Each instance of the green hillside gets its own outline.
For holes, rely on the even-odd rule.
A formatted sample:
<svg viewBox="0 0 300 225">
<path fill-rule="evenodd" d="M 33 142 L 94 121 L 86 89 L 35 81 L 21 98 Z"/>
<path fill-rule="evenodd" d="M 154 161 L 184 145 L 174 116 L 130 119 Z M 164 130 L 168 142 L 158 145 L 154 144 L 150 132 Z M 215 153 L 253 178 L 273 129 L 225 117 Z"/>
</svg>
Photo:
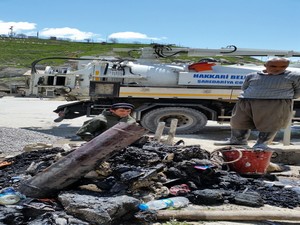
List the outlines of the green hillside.
<svg viewBox="0 0 300 225">
<path fill-rule="evenodd" d="M 136 44 L 124 44 L 102 43 L 94 43 L 74 42 L 58 40 L 34 39 L 22 39 L 0 38 L 0 68 L 9 67 L 25 68 L 29 68 L 34 60 L 47 57 L 77 57 L 89 55 L 89 56 L 106 55 L 117 55 L 112 52 L 112 48 L 124 48 L 122 47 L 138 48 L 146 45 Z"/>
<path fill-rule="evenodd" d="M 32 62 L 38 59 L 49 57 L 70 57 L 93 56 L 111 56 L 128 57 L 126 52 L 119 53 L 113 52 L 113 48 L 136 48 L 136 49 L 150 45 L 144 44 L 131 44 L 109 43 L 75 42 L 59 40 L 51 40 L 32 38 L 21 39 L 21 38 L 2 38 L 0 40 L 0 70 L 7 67 L 22 68 L 30 68 Z M 192 58 L 182 54 L 180 56 L 176 55 L 176 60 L 181 60 L 198 61 L 201 57 L 196 57 Z M 221 57 L 231 62 L 240 61 L 242 58 L 232 57 Z M 48 60 L 40 62 L 46 64 L 63 64 L 63 61 L 50 61 Z M 256 60 L 249 57 L 244 57 L 242 61 L 252 62 Z"/>
</svg>

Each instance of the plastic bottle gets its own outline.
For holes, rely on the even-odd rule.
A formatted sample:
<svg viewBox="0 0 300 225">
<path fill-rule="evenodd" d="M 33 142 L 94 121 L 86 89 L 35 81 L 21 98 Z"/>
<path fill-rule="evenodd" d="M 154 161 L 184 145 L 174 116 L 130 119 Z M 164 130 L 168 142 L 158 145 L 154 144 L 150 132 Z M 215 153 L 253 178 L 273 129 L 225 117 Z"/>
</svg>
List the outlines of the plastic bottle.
<svg viewBox="0 0 300 225">
<path fill-rule="evenodd" d="M 5 188 L 0 191 L 0 204 L 5 205 L 15 204 L 16 203 L 20 201 L 21 197 L 18 192 L 16 192 L 13 188 L 9 187 L 7 188 Z"/>
<path fill-rule="evenodd" d="M 143 211 L 150 210 L 158 210 L 167 208 L 172 207 L 177 208 L 181 208 L 186 206 L 189 204 L 189 200 L 188 198 L 179 196 L 180 197 L 174 197 L 162 199 L 150 201 L 146 203 L 143 203 L 139 204 L 139 209 Z"/>
</svg>

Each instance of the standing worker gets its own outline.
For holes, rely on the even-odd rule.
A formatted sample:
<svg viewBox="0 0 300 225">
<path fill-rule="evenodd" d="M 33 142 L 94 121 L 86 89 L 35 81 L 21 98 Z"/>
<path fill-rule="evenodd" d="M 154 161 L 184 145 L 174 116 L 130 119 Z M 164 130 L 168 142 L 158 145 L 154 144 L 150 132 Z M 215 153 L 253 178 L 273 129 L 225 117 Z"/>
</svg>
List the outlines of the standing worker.
<svg viewBox="0 0 300 225">
<path fill-rule="evenodd" d="M 115 125 L 120 122 L 124 122 L 127 123 L 132 124 L 136 123 L 136 120 L 132 117 L 130 115 L 134 107 L 132 104 L 126 103 L 117 103 L 112 105 L 109 109 L 104 110 L 101 114 L 88 121 L 84 122 L 83 126 L 76 132 L 76 136 L 77 134 L 82 139 L 86 141 L 89 141 L 97 136 Z"/>
<path fill-rule="evenodd" d="M 247 75 L 242 86 L 242 91 L 232 113 L 232 117 L 230 122 L 231 128 L 231 137 L 226 141 L 220 142 L 216 142 L 215 145 L 248 145 L 247 141 L 250 135 L 251 129 L 257 129 L 259 132 L 257 141 L 253 147 L 255 149 L 268 149 L 268 143 L 272 141 L 278 131 L 288 125 L 292 111 L 292 99 L 300 98 L 300 74 L 286 70 L 289 65 L 290 61 L 285 58 L 276 57 L 268 60 L 264 65 L 265 66 L 265 70 L 258 72 L 251 73 Z"/>
</svg>

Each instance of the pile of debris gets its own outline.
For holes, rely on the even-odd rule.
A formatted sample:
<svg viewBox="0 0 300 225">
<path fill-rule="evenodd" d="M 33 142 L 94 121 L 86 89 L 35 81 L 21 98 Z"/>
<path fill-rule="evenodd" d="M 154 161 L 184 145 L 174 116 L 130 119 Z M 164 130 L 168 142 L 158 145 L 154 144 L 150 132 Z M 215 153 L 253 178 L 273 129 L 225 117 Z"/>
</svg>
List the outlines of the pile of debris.
<svg viewBox="0 0 300 225">
<path fill-rule="evenodd" d="M 21 200 L 13 205 L 0 205 L 0 224 L 27 224 L 31 225 L 40 224 L 133 224 L 141 224 L 138 206 L 140 203 L 172 196 L 186 196 L 193 205 L 217 205 L 229 203 L 254 207 L 260 207 L 266 204 L 280 207 L 291 208 L 298 207 L 300 203 L 298 195 L 292 188 L 288 188 L 283 185 L 276 185 L 276 176 L 272 175 L 258 176 L 242 176 L 228 169 L 223 163 L 222 157 L 204 150 L 198 145 L 191 146 L 177 145 L 171 146 L 147 140 L 147 142 L 129 145 L 95 166 L 89 173 L 61 190 L 56 194 L 51 194 L 46 198 L 34 198 L 20 195 Z M 60 148 L 49 148 L 42 150 L 23 153 L 15 157 L 7 159 L 0 168 L 0 190 L 9 187 L 20 190 L 20 186 L 28 185 L 27 180 L 36 176 L 78 149 L 67 152 Z M 38 187 L 29 187 L 35 189 L 39 191 Z"/>
<path fill-rule="evenodd" d="M 41 224 L 122 224 L 140 224 L 149 222 L 149 216 L 139 210 L 138 204 L 156 199 L 165 198 L 176 196 L 184 196 L 194 205 L 219 205 L 229 203 L 255 207 L 260 207 L 266 204 L 280 207 L 291 208 L 298 207 L 300 203 L 297 192 L 293 188 L 282 185 L 277 185 L 277 177 L 273 175 L 243 176 L 229 170 L 224 162 L 222 155 L 208 152 L 199 145 L 186 146 L 179 142 L 173 146 L 167 145 L 144 138 L 140 138 L 145 132 L 143 128 L 135 125 L 128 125 L 124 123 L 116 126 L 77 148 L 67 151 L 60 148 L 48 148 L 26 152 L 1 162 L 0 167 L 0 224 L 26 224 L 30 225 Z"/>
</svg>

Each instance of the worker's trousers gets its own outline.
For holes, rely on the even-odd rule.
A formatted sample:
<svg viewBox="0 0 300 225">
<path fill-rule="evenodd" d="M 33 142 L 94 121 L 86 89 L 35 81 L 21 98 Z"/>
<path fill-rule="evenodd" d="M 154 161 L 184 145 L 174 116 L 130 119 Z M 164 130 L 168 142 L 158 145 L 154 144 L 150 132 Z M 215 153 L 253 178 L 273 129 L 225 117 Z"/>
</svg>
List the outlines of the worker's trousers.
<svg viewBox="0 0 300 225">
<path fill-rule="evenodd" d="M 274 132 L 287 127 L 288 123 L 291 118 L 292 109 L 291 105 L 293 100 L 287 99 L 280 99 L 276 100 L 270 99 L 239 99 L 234 108 L 232 113 L 232 117 L 230 122 L 232 129 L 242 130 L 255 129 L 261 132 Z"/>
</svg>

